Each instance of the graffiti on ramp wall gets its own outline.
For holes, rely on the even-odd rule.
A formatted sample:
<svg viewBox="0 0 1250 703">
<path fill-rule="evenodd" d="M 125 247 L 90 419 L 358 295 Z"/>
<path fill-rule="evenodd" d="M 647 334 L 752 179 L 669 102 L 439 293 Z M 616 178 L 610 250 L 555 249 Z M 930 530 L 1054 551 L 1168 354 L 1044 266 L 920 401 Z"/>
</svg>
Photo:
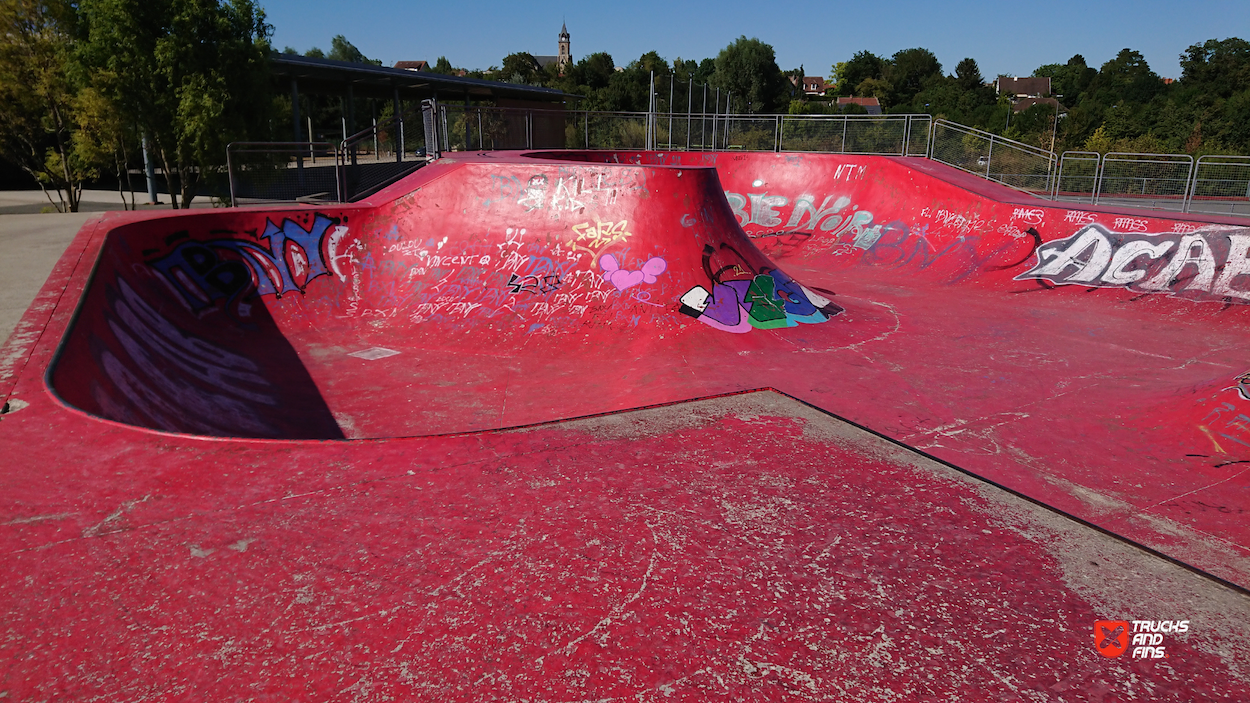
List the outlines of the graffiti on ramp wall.
<svg viewBox="0 0 1250 703">
<path fill-rule="evenodd" d="M 840 306 L 800 284 L 780 270 L 771 268 L 753 269 L 743 260 L 712 270 L 711 259 L 718 252 L 708 244 L 704 249 L 704 267 L 711 282 L 711 291 L 701 285 L 694 286 L 680 297 L 680 312 L 719 330 L 734 333 L 745 333 L 755 329 L 772 329 L 824 322 L 843 311 Z M 732 251 L 731 247 L 721 246 Z"/>
<path fill-rule="evenodd" d="M 1044 243 L 1036 250 L 1037 262 L 1031 269 L 1017 276 L 1017 280 L 1041 279 L 1057 285 L 1078 285 L 1092 287 L 1121 287 L 1144 293 L 1165 293 L 1194 300 L 1250 303 L 1250 230 L 1245 228 L 1213 226 L 1186 233 L 1173 232 L 1157 233 L 1112 231 L 1099 224 L 1088 224 L 1069 237 Z"/>
</svg>

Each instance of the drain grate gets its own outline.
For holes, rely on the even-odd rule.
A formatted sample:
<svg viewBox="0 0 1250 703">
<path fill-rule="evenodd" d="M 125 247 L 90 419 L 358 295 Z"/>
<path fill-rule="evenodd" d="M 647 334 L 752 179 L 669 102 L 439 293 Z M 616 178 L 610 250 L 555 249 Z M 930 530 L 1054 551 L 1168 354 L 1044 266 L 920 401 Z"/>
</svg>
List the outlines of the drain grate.
<svg viewBox="0 0 1250 703">
<path fill-rule="evenodd" d="M 372 361 L 396 355 L 401 352 L 380 347 L 373 347 L 371 348 L 349 353 L 348 356 L 350 356 Z"/>
</svg>

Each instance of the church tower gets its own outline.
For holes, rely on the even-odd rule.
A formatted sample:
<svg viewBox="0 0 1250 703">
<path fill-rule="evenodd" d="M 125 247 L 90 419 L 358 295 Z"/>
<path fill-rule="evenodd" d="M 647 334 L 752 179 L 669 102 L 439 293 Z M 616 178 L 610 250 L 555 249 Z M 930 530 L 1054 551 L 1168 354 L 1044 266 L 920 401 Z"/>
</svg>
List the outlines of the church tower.
<svg viewBox="0 0 1250 703">
<path fill-rule="evenodd" d="M 563 23 L 559 38 L 557 64 L 558 68 L 562 70 L 571 62 L 570 47 L 570 36 L 567 30 L 566 23 Z"/>
</svg>

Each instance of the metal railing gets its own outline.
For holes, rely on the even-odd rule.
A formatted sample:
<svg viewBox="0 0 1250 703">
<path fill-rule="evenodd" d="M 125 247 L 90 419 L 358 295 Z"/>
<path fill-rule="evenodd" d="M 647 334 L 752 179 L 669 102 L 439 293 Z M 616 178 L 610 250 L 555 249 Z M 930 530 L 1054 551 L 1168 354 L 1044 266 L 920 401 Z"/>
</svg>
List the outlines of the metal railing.
<svg viewBox="0 0 1250 703">
<path fill-rule="evenodd" d="M 1087 201 L 1093 204 L 1098 185 L 1101 163 L 1101 156 L 1098 152 L 1070 151 L 1064 153 L 1060 159 L 1058 170 L 1050 196 L 1050 200 L 1062 200 L 1083 202 Z"/>
<path fill-rule="evenodd" d="M 932 120 L 930 115 L 897 115 L 776 115 L 778 127 L 777 151 L 855 154 L 885 154 L 903 156 L 927 156 Z"/>
<path fill-rule="evenodd" d="M 1250 156 L 1209 155 L 1200 157 L 1197 161 L 1192 180 L 1186 198 L 1184 212 L 1250 216 Z"/>
<path fill-rule="evenodd" d="M 1146 207 L 1153 209 L 1183 211 L 1190 182 L 1193 175 L 1194 157 L 1187 155 L 1128 153 L 1111 152 L 1103 155 L 1101 169 L 1094 192 L 1094 205 L 1109 201 L 1134 207 Z"/>
<path fill-rule="evenodd" d="M 232 142 L 227 147 L 227 168 L 231 204 L 300 201 L 342 201 L 342 194 L 336 166 L 338 151 L 334 144 L 327 142 Z"/>
<path fill-rule="evenodd" d="M 1109 153 L 1103 156 L 1095 152 L 1071 151 L 1061 155 L 1059 170 L 1049 198 L 1058 201 L 1121 205 L 1136 208 L 1225 215 L 1250 216 L 1250 156 L 1205 155 L 1195 161 L 1187 154 Z"/>
<path fill-rule="evenodd" d="M 557 149 L 634 149 L 680 151 L 726 150 L 779 151 L 926 156 L 932 120 L 929 115 L 787 115 L 763 114 L 607 112 L 571 110 L 544 110 L 480 106 L 438 105 L 440 150 L 448 151 L 552 148 Z"/>
<path fill-rule="evenodd" d="M 1040 197 L 1050 197 L 1058 160 L 1053 152 L 999 136 L 988 132 L 938 119 L 933 124 L 928 158 L 967 172 Z"/>
<path fill-rule="evenodd" d="M 344 139 L 340 146 L 336 163 L 342 201 L 349 202 L 368 195 L 408 174 L 427 163 L 426 154 L 427 130 L 423 117 L 428 107 L 423 104 L 379 122 Z"/>
<path fill-rule="evenodd" d="M 323 142 L 235 142 L 226 149 L 232 203 L 288 200 L 348 202 L 367 195 L 407 174 L 445 151 L 525 149 L 648 150 L 686 151 L 737 150 L 924 157 L 1044 199 L 1189 212 L 1250 216 L 1250 157 L 1153 154 L 1070 151 L 1061 155 L 981 130 L 924 115 L 810 115 L 569 111 L 440 104 L 430 99 L 415 108 L 349 136 L 339 145 Z M 332 161 L 333 166 L 318 165 L 317 160 Z"/>
</svg>

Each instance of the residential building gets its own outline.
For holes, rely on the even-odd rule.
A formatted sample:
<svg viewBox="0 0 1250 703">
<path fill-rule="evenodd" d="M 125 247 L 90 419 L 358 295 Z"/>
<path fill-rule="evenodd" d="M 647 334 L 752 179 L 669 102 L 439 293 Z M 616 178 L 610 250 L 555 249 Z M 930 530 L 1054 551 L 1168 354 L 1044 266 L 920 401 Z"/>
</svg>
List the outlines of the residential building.
<svg viewBox="0 0 1250 703">
<path fill-rule="evenodd" d="M 871 115 L 882 115 L 882 110 L 878 98 L 874 97 L 839 97 L 837 101 L 839 108 L 851 104 L 858 105 L 864 108 Z"/>
</svg>

